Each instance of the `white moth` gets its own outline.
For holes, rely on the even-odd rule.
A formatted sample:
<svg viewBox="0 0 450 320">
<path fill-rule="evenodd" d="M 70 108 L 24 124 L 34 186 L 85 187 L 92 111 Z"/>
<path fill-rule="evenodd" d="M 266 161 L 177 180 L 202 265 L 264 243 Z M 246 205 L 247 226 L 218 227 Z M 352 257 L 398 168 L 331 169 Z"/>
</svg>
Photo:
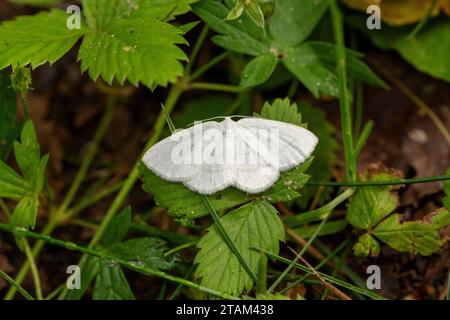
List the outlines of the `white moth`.
<svg viewBox="0 0 450 320">
<path fill-rule="evenodd" d="M 225 189 L 231 186 L 243 191 L 253 194 L 265 191 L 271 187 L 278 179 L 281 172 L 295 167 L 304 162 L 312 153 L 317 145 L 318 139 L 313 133 L 302 127 L 278 121 L 250 117 L 234 121 L 230 118 L 225 118 L 222 122 L 210 121 L 197 123 L 191 127 L 176 131 L 169 137 L 156 144 L 146 152 L 143 158 L 144 164 L 157 175 L 166 180 L 174 182 L 180 182 L 190 189 L 201 194 L 209 195 Z"/>
</svg>

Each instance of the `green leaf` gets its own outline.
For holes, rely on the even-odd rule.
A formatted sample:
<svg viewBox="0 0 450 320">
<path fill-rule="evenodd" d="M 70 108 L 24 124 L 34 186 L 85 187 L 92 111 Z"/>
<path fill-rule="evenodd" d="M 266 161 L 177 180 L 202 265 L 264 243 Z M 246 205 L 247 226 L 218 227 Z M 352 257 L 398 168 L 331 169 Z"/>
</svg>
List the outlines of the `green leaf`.
<svg viewBox="0 0 450 320">
<path fill-rule="evenodd" d="M 312 1 L 310 0 L 278 0 L 275 4 L 274 12 L 269 25 L 272 34 L 276 40 L 278 42 L 285 46 L 295 46 L 304 41 L 309 36 L 321 19 L 328 7 L 328 0 L 322 0 Z"/>
<path fill-rule="evenodd" d="M 103 262 L 100 268 L 95 284 L 93 295 L 93 300 L 135 300 L 134 295 L 122 270 L 121 267 L 117 265 L 113 266 L 108 266 L 108 262 Z"/>
<path fill-rule="evenodd" d="M 49 12 L 42 12 L 33 16 L 19 16 L 15 20 L 3 22 L 0 28 L 0 70 L 8 66 L 19 67 L 30 65 L 35 68 L 47 62 L 51 64 L 58 60 L 68 51 L 73 47 L 78 40 L 85 32 L 85 28 L 79 29 L 69 30 L 66 25 L 67 14 L 61 10 L 55 9 Z"/>
<path fill-rule="evenodd" d="M 197 15 L 210 27 L 215 31 L 222 35 L 213 37 L 213 40 L 216 44 L 232 51 L 256 56 L 264 54 L 270 54 L 270 50 L 264 35 L 262 34 L 261 29 L 252 22 L 248 17 L 244 15 L 232 21 L 225 21 L 228 14 L 228 9 L 218 1 L 212 0 L 204 0 L 193 5 L 193 12 Z"/>
<path fill-rule="evenodd" d="M 93 279 L 96 277 L 100 268 L 101 261 L 99 258 L 92 256 L 87 256 L 86 262 L 81 270 L 80 279 L 80 289 L 75 289 L 69 290 L 64 300 L 80 300 L 88 288 Z"/>
<path fill-rule="evenodd" d="M 161 19 L 166 19 L 170 18 L 171 19 L 178 15 L 186 13 L 191 10 L 191 5 L 199 0 L 138 0 L 140 8 L 146 8 L 151 13 Z"/>
<path fill-rule="evenodd" d="M 150 238 L 146 237 L 144 238 L 137 238 L 114 244 L 105 249 L 106 252 L 118 258 L 129 261 L 129 262 L 146 268 L 164 270 L 170 270 L 175 266 L 176 260 L 172 258 L 169 261 L 165 255 L 167 248 L 166 243 L 162 240 L 155 238 Z"/>
<path fill-rule="evenodd" d="M 382 186 L 380 187 L 369 187 L 359 188 L 350 199 L 348 206 L 347 214 L 346 218 L 353 227 L 368 230 L 372 228 L 388 215 L 396 208 L 398 200 L 397 195 L 391 192 L 391 187 L 387 186 Z M 385 173 L 380 173 L 373 176 L 368 180 L 372 181 L 384 181 L 397 178 Z"/>
<path fill-rule="evenodd" d="M 272 103 L 266 102 L 263 106 L 260 114 L 254 114 L 254 116 L 260 116 L 267 119 L 285 122 L 297 125 L 297 126 L 306 127 L 306 126 L 302 121 L 302 115 L 298 112 L 298 108 L 296 104 L 290 102 L 289 98 L 282 99 L 278 98 L 273 101 Z"/>
<path fill-rule="evenodd" d="M 280 177 L 271 189 L 265 192 L 259 194 L 263 199 L 268 201 L 272 203 L 277 203 L 290 201 L 302 196 L 300 191 L 305 185 L 311 176 L 304 173 L 307 171 L 313 161 L 314 157 L 310 157 L 306 162 L 290 170 L 281 173 Z"/>
<path fill-rule="evenodd" d="M 178 76 L 182 76 L 183 68 L 180 60 L 187 60 L 186 54 L 175 45 L 187 43 L 182 36 L 182 31 L 169 23 L 159 20 L 144 8 L 135 11 L 123 18 L 123 6 L 129 6 L 122 1 L 109 2 L 105 7 L 96 7 L 105 0 L 86 1 L 86 15 L 88 23 L 95 31 L 90 32 L 84 38 L 77 58 L 81 61 L 81 68 L 83 72 L 88 70 L 90 77 L 95 80 L 100 76 L 109 84 L 115 79 L 122 85 L 126 79 L 136 86 L 140 82 L 152 89 L 157 85 L 166 86 L 168 82 L 175 82 Z M 103 13 L 100 15 L 94 14 L 99 10 Z"/>
<path fill-rule="evenodd" d="M 336 70 L 336 56 L 337 46 L 331 43 L 316 41 L 308 41 L 297 47 L 297 51 L 300 51 L 303 58 L 303 63 L 315 64 L 319 64 L 325 67 L 329 70 L 332 71 Z M 384 81 L 375 74 L 361 59 L 363 55 L 353 50 L 347 49 L 346 52 L 347 71 L 355 78 L 373 85 L 385 88 L 388 88 Z"/>
<path fill-rule="evenodd" d="M 31 185 L 24 179 L 6 164 L 0 160 L 0 197 L 15 199 L 19 199 L 25 196 L 31 195 L 33 191 Z"/>
<path fill-rule="evenodd" d="M 16 158 L 17 163 L 25 179 L 35 184 L 38 178 L 38 174 L 42 170 L 35 170 L 41 167 L 41 157 L 39 144 L 38 144 L 33 124 L 29 119 L 23 127 L 22 132 L 20 135 L 20 142 L 16 141 L 14 143 L 14 154 Z"/>
<path fill-rule="evenodd" d="M 102 237 L 101 242 L 103 246 L 109 246 L 115 243 L 120 242 L 125 238 L 129 230 L 131 223 L 131 207 L 127 207 L 112 219 Z"/>
<path fill-rule="evenodd" d="M 221 218 L 222 224 L 251 269 L 256 273 L 260 257 L 259 249 L 277 253 L 279 249 L 279 241 L 284 241 L 284 228 L 275 208 L 266 201 L 256 201 L 243 206 Z M 197 243 L 200 250 L 196 257 L 195 261 L 198 265 L 196 272 L 196 277 L 201 278 L 201 284 L 207 287 L 231 294 L 237 295 L 252 288 L 253 282 L 221 236 L 214 224 L 205 236 Z"/>
<path fill-rule="evenodd" d="M 140 169 L 143 181 L 143 188 L 147 193 L 151 193 L 155 196 L 154 201 L 159 206 L 168 209 L 169 215 L 179 218 L 184 218 L 190 220 L 209 214 L 207 209 L 204 204 L 203 196 L 192 191 L 180 183 L 171 182 L 161 179 L 143 165 L 141 164 Z M 246 202 L 250 201 L 250 196 L 234 188 L 229 188 L 208 197 L 214 208 L 218 211 L 235 207 Z"/>
<path fill-rule="evenodd" d="M 450 82 L 450 63 L 448 57 L 448 53 L 450 49 L 450 21 L 447 19 L 439 23 L 431 24 L 414 37 L 410 39 L 405 38 L 394 44 L 394 48 L 410 63 L 418 69 L 418 70 L 440 79 Z"/>
<path fill-rule="evenodd" d="M 443 204 L 449 211 L 450 209 L 450 180 L 447 180 L 443 182 L 443 190 L 446 196 L 443 199 Z M 450 169 L 448 169 L 447 174 L 450 175 Z"/>
<path fill-rule="evenodd" d="M 337 96 L 339 91 L 337 78 L 336 74 L 324 66 L 318 63 L 316 55 L 312 52 L 304 50 L 304 47 L 290 48 L 287 53 L 287 57 L 283 61 L 283 62 L 287 69 L 293 73 L 308 89 L 315 97 L 319 97 L 320 93 L 323 93 L 330 96 Z"/>
<path fill-rule="evenodd" d="M 344 230 L 348 223 L 346 220 L 335 220 L 337 221 L 333 221 L 327 222 L 322 226 L 317 235 L 318 236 L 322 236 L 334 234 Z M 309 238 L 314 235 L 316 231 L 320 224 L 314 224 L 316 225 L 312 225 L 294 229 L 293 230 L 298 234 L 305 239 Z"/>
<path fill-rule="evenodd" d="M 16 95 L 14 91 L 11 86 L 11 82 L 9 78 L 9 73 L 5 70 L 1 70 L 0 73 L 0 159 L 5 160 L 12 146 L 13 141 L 16 139 L 19 132 L 18 128 L 21 128 L 16 124 L 17 110 L 17 104 Z"/>
<path fill-rule="evenodd" d="M 34 228 L 36 222 L 36 218 L 38 210 L 39 202 L 36 196 L 28 196 L 23 198 L 22 198 L 14 210 L 9 222 L 11 225 L 18 226 L 24 228 Z"/>
<path fill-rule="evenodd" d="M 272 74 L 277 64 L 277 60 L 274 56 L 270 54 L 262 55 L 255 58 L 249 63 L 248 63 L 243 72 L 242 75 L 240 86 L 246 88 L 259 85 L 265 82 Z"/>
<path fill-rule="evenodd" d="M 350 24 L 365 33 L 374 44 L 382 49 L 392 49 L 398 51 L 402 57 L 420 71 L 440 79 L 450 82 L 450 62 L 448 58 L 448 54 L 450 47 L 450 21 L 446 18 L 430 20 L 427 24 L 419 33 L 412 37 L 408 37 L 412 30 L 413 26 L 397 27 L 391 27 L 387 25 L 383 25 L 381 30 L 374 32 L 365 28 L 365 17 L 361 16 L 351 16 L 346 18 Z"/>
<path fill-rule="evenodd" d="M 422 255 L 427 256 L 438 251 L 446 241 L 439 236 L 440 230 L 450 225 L 450 211 L 444 208 L 442 208 L 428 216 L 422 221 L 413 221 L 401 222 L 401 215 L 397 214 L 392 215 L 379 224 L 372 233 L 378 238 L 396 250 L 403 252 L 418 253 Z"/>
<path fill-rule="evenodd" d="M 353 251 L 355 256 L 362 257 L 367 257 L 369 256 L 376 257 L 379 255 L 380 251 L 380 246 L 378 242 L 374 237 L 367 233 L 359 237 L 358 241 L 353 247 Z"/>
<path fill-rule="evenodd" d="M 311 179 L 318 181 L 329 181 L 332 176 L 332 171 L 337 161 L 336 154 L 339 146 L 334 135 L 335 129 L 332 124 L 327 121 L 325 112 L 319 108 L 313 106 L 305 102 L 299 104 L 299 110 L 303 117 L 304 121 L 308 123 L 308 129 L 314 133 L 318 137 L 319 141 L 314 152 L 314 160 L 309 168 L 306 172 L 311 176 Z M 319 188 L 308 186 L 302 190 L 302 197 L 297 201 L 302 208 L 307 208 L 310 201 L 315 195 Z M 334 189 L 330 187 L 321 188 L 318 204 L 320 205 L 329 200 L 329 196 Z"/>
</svg>

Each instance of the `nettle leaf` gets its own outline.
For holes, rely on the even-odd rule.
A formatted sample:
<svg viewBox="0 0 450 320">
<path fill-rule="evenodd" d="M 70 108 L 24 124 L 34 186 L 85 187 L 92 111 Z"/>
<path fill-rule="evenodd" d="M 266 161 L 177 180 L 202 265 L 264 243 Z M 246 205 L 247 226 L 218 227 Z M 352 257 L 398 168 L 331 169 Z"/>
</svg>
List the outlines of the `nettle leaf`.
<svg viewBox="0 0 450 320">
<path fill-rule="evenodd" d="M 198 0 L 130 0 L 126 1 L 120 0 L 82 0 L 83 8 L 87 23 L 94 30 L 100 29 L 109 25 L 117 19 L 125 18 L 136 12 L 144 13 L 146 17 L 156 18 L 160 20 L 166 20 L 180 14 L 186 13 L 191 9 L 190 5 Z"/>
<path fill-rule="evenodd" d="M 369 230 L 377 224 L 397 207 L 398 200 L 398 196 L 391 192 L 391 187 L 387 186 L 382 186 L 378 187 L 369 187 L 359 188 L 351 198 L 348 205 L 346 218 L 353 227 L 361 229 Z M 391 180 L 397 178 L 387 173 L 378 173 L 369 178 L 372 181 L 382 181 Z"/>
<path fill-rule="evenodd" d="M 74 46 L 86 30 L 84 28 L 71 30 L 66 27 L 67 14 L 61 10 L 56 9 L 49 12 L 42 12 L 32 16 L 20 16 L 14 20 L 3 22 L 0 28 L 0 70 L 10 65 L 14 67 L 23 67 L 29 65 L 35 68 L 47 62 L 51 64 L 59 59 Z"/>
<path fill-rule="evenodd" d="M 150 238 L 147 237 L 143 238 L 137 238 L 114 244 L 105 249 L 107 253 L 113 256 L 130 262 L 138 266 L 152 269 L 169 270 L 176 266 L 175 265 L 177 260 L 172 257 L 169 261 L 165 255 L 167 249 L 166 242 L 157 238 Z"/>
<path fill-rule="evenodd" d="M 248 204 L 224 216 L 221 221 L 228 234 L 252 270 L 256 273 L 261 255 L 257 249 L 263 249 L 276 254 L 279 250 L 279 241 L 284 241 L 285 236 L 283 225 L 274 207 L 266 201 L 257 201 Z M 221 236 L 214 224 L 209 228 L 209 232 L 199 241 L 198 246 L 200 250 L 196 257 L 195 261 L 198 265 L 196 272 L 196 277 L 201 279 L 201 285 L 231 294 L 237 295 L 252 288 L 253 284 L 251 279 Z"/>
<path fill-rule="evenodd" d="M 325 13 L 328 7 L 328 0 L 318 0 L 314 1 L 308 0 L 280 0 L 275 3 L 273 16 L 271 17 L 270 26 L 270 31 L 275 38 L 287 46 L 295 46 L 302 42 L 310 35 Z"/>
<path fill-rule="evenodd" d="M 16 94 L 13 89 L 11 83 L 7 70 L 0 70 L 0 159 L 5 160 L 12 146 L 13 141 L 15 140 L 20 132 L 20 125 L 16 124 L 17 108 L 17 103 Z"/>
<path fill-rule="evenodd" d="M 274 71 L 278 61 L 274 55 L 270 54 L 262 55 L 255 58 L 250 62 L 246 66 L 242 74 L 241 79 L 240 86 L 246 88 L 259 85 L 263 83 L 271 76 Z"/>
<path fill-rule="evenodd" d="M 332 176 L 332 170 L 336 163 L 337 159 L 336 154 L 339 146 L 334 135 L 335 129 L 332 124 L 327 121 L 325 112 L 318 108 L 313 106 L 305 102 L 299 103 L 299 109 L 304 119 L 308 124 L 308 129 L 314 133 L 318 137 L 319 141 L 314 152 L 314 161 L 306 172 L 316 181 L 329 181 Z M 318 190 L 318 187 L 312 187 L 308 186 L 302 190 L 302 197 L 298 199 L 298 204 L 305 209 Z M 333 190 L 331 187 L 326 187 L 320 190 L 320 197 L 318 204 L 322 204 L 329 199 L 330 195 Z"/>
<path fill-rule="evenodd" d="M 271 103 L 267 102 L 263 105 L 261 112 L 258 114 L 255 113 L 254 116 L 260 116 L 267 119 L 285 122 L 297 125 L 297 126 L 306 127 L 306 123 L 302 123 L 302 115 L 298 111 L 297 104 L 290 102 L 289 98 L 282 99 L 278 98 Z"/>
<path fill-rule="evenodd" d="M 446 196 L 445 196 L 443 200 L 443 204 L 449 211 L 450 209 L 450 180 L 447 180 L 443 182 L 443 190 Z M 447 172 L 448 175 L 450 175 L 450 168 Z"/>
<path fill-rule="evenodd" d="M 203 196 L 192 191 L 180 183 L 171 182 L 164 180 L 157 176 L 143 165 L 141 165 L 140 170 L 142 175 L 144 191 L 154 194 L 154 201 L 159 206 L 168 209 L 168 214 L 178 218 L 184 218 L 190 220 L 209 214 L 208 210 L 204 204 Z M 250 196 L 234 188 L 229 188 L 208 197 L 214 208 L 218 211 L 235 207 L 246 202 L 250 201 Z"/>
<path fill-rule="evenodd" d="M 109 84 L 115 79 L 122 85 L 126 79 L 136 86 L 140 82 L 151 88 L 157 85 L 166 86 L 168 82 L 173 82 L 182 74 L 183 68 L 180 60 L 188 60 L 184 52 L 175 45 L 187 43 L 182 36 L 183 32 L 174 26 L 153 16 L 149 10 L 144 8 L 133 10 L 135 7 L 126 2 L 121 1 L 107 2 L 103 0 L 84 1 L 85 14 L 88 24 L 93 30 L 84 37 L 79 53 L 78 58 L 81 62 L 81 71 L 88 71 L 91 78 L 96 79 L 100 76 Z"/>
<path fill-rule="evenodd" d="M 309 180 L 310 176 L 305 173 L 313 162 L 314 157 L 310 157 L 307 161 L 295 168 L 288 171 L 282 172 L 280 177 L 278 180 L 270 190 L 262 193 L 260 195 L 263 199 L 268 201 L 272 203 L 277 203 L 290 201 L 300 197 L 301 195 L 300 190 L 304 187 L 308 180 Z"/>
<path fill-rule="evenodd" d="M 214 0 L 204 0 L 193 5 L 193 11 L 215 31 L 221 35 L 213 37 L 213 41 L 217 44 L 231 51 L 242 53 L 255 56 L 266 54 L 270 54 L 270 49 L 267 40 L 262 33 L 260 28 L 251 21 L 247 16 L 243 15 L 234 20 L 226 22 L 226 18 L 228 14 L 228 8 L 219 2 Z"/>
<path fill-rule="evenodd" d="M 93 300 L 136 300 L 121 267 L 117 265 L 112 266 L 108 265 L 108 262 L 102 262 L 101 261 L 102 265 L 97 276 L 93 293 Z"/>
<path fill-rule="evenodd" d="M 393 248 L 401 252 L 405 252 L 418 253 L 422 255 L 427 256 L 438 251 L 446 241 L 440 237 L 439 232 L 442 229 L 450 225 L 450 212 L 446 208 L 442 208 L 428 216 L 422 221 L 411 221 L 401 222 L 401 215 L 395 214 L 389 217 L 382 222 L 374 229 L 373 234 L 378 238 Z"/>
</svg>

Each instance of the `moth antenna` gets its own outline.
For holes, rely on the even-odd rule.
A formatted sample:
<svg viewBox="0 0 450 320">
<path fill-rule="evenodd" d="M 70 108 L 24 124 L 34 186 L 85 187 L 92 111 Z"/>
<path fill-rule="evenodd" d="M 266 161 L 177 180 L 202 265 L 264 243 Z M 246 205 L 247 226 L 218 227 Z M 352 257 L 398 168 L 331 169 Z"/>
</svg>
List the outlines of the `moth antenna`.
<svg viewBox="0 0 450 320">
<path fill-rule="evenodd" d="M 169 114 L 166 109 L 163 103 L 161 103 L 161 107 L 167 124 L 172 134 L 175 130 L 176 130 L 176 128 L 171 119 Z"/>
</svg>

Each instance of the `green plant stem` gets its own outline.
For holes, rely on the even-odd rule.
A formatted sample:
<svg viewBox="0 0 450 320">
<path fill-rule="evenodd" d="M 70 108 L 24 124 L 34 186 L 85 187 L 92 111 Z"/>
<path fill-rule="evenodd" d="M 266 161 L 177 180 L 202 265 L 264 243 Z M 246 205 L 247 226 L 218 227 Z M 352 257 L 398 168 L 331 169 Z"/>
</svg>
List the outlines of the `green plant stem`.
<svg viewBox="0 0 450 320">
<path fill-rule="evenodd" d="M 358 137 L 356 145 L 353 151 L 353 155 L 354 161 L 357 161 L 359 155 L 366 143 L 372 132 L 374 126 L 373 121 L 368 121 L 365 125 L 363 130 L 359 136 Z"/>
<path fill-rule="evenodd" d="M 103 259 L 113 261 L 129 269 L 146 275 L 158 277 L 184 285 L 188 287 L 194 288 L 206 293 L 217 296 L 223 299 L 227 299 L 238 300 L 238 298 L 216 290 L 205 287 L 182 278 L 176 277 L 159 270 L 146 268 L 120 258 L 111 255 L 104 251 L 98 251 L 91 248 L 83 247 L 71 242 L 64 241 L 48 236 L 46 236 L 5 224 L 0 223 L 0 230 L 6 231 L 18 236 L 37 239 L 45 242 L 49 244 L 62 247 L 68 250 L 76 251 Z"/>
<path fill-rule="evenodd" d="M 28 106 L 26 98 L 26 93 L 22 93 L 24 94 L 20 94 L 20 100 L 22 104 L 22 111 L 23 109 L 24 119 L 25 121 L 29 119 L 30 117 L 29 118 Z"/>
<path fill-rule="evenodd" d="M 0 208 L 4 214 L 7 220 L 9 220 L 11 216 L 11 212 L 7 206 L 4 200 L 2 199 L 0 199 Z"/>
<path fill-rule="evenodd" d="M 48 295 L 46 296 L 44 300 L 51 300 L 57 296 L 64 288 L 66 285 L 66 283 L 63 283 L 54 290 Z"/>
<path fill-rule="evenodd" d="M 341 119 L 342 131 L 344 146 L 346 180 L 354 180 L 356 177 L 356 164 L 353 155 L 352 116 L 350 104 L 350 99 L 348 91 L 346 53 L 343 28 L 342 14 L 339 10 L 336 0 L 329 0 L 330 5 L 330 9 L 334 32 L 335 41 L 337 46 L 336 55 L 337 67 L 337 71 L 339 82 L 339 99 Z"/>
<path fill-rule="evenodd" d="M 313 269 L 318 270 L 327 263 L 328 263 L 328 261 L 334 257 L 349 243 L 350 239 L 350 238 L 341 243 L 336 249 L 329 254 L 318 264 Z M 298 285 L 298 284 L 303 282 L 312 274 L 308 273 L 298 279 L 290 285 L 280 291 L 280 293 L 283 293 Z"/>
<path fill-rule="evenodd" d="M 350 197 L 356 191 L 353 189 L 347 189 L 331 201 L 321 207 L 307 212 L 292 216 L 287 217 L 282 221 L 291 228 L 294 228 L 298 226 L 302 225 L 306 223 L 317 221 L 324 219 L 331 214 L 332 211 L 340 204 Z"/>
<path fill-rule="evenodd" d="M 258 280 L 256 275 L 251 269 L 243 257 L 239 250 L 229 236 L 227 232 L 221 222 L 220 218 L 215 210 L 212 205 L 207 196 L 204 196 L 203 198 L 206 207 L 211 215 L 213 219 L 215 224 L 214 224 L 220 234 L 227 245 L 234 254 L 247 273 L 255 284 L 257 284 Z"/>
<path fill-rule="evenodd" d="M 97 245 L 102 237 L 109 224 L 121 207 L 126 198 L 134 186 L 139 177 L 139 166 L 141 162 L 141 155 L 134 165 L 131 171 L 108 210 L 106 214 L 89 244 L 88 248 L 91 249 Z M 165 120 L 165 116 L 163 110 L 159 114 L 154 127 L 154 131 L 152 135 L 145 145 L 144 152 L 158 141 L 163 132 L 166 123 Z M 166 112 L 170 114 L 179 98 L 182 92 L 181 88 L 177 86 L 173 86 L 164 104 Z M 86 262 L 87 255 L 83 255 L 78 265 L 82 268 Z M 65 288 L 65 290 L 60 294 L 59 299 L 63 299 L 66 295 L 69 289 Z"/>
<path fill-rule="evenodd" d="M 222 61 L 229 55 L 228 51 L 225 52 L 215 57 L 196 70 L 197 71 L 193 72 L 190 78 L 191 81 L 195 80 L 213 67 Z"/>
<path fill-rule="evenodd" d="M 354 284 L 362 288 L 366 286 L 366 284 L 364 280 L 360 278 L 360 276 L 353 271 L 344 261 L 342 264 L 341 269 Z M 326 254 L 328 254 L 331 252 L 329 248 L 319 240 L 317 240 L 315 244 L 317 248 Z M 340 263 L 339 262 L 339 257 L 333 257 L 333 262 L 336 264 Z M 358 298 L 362 298 L 362 295 L 361 297 Z"/>
<path fill-rule="evenodd" d="M 116 192 L 122 187 L 123 183 L 124 182 L 120 181 L 95 194 L 91 197 L 88 198 L 80 202 L 71 208 L 66 211 L 65 219 L 69 219 L 84 209 L 102 200 L 107 197 Z"/>
<path fill-rule="evenodd" d="M 190 247 L 195 246 L 198 242 L 198 240 L 196 240 L 194 241 L 188 242 L 178 246 L 172 249 L 167 251 L 164 255 L 167 256 L 171 255 L 175 253 Z"/>
<path fill-rule="evenodd" d="M 103 117 L 102 118 L 93 140 L 90 144 L 81 164 L 80 168 L 76 175 L 72 184 L 63 201 L 58 210 L 58 215 L 65 212 L 69 207 L 80 187 L 83 181 L 87 174 L 88 170 L 91 165 L 96 154 L 98 150 L 100 142 L 103 139 L 111 121 L 116 101 L 115 96 L 109 96 L 108 99 L 107 107 Z"/>
<path fill-rule="evenodd" d="M 379 186 L 402 185 L 428 183 L 439 181 L 443 181 L 450 180 L 450 175 L 443 175 L 441 176 L 435 176 L 419 178 L 407 179 L 399 179 L 383 181 L 358 181 L 336 182 L 332 182 L 322 181 L 324 182 L 316 181 L 308 181 L 306 185 L 313 186 L 329 186 L 346 187 L 344 186 L 351 187 L 368 187 Z"/>
<path fill-rule="evenodd" d="M 202 29 L 193 49 L 189 58 L 189 61 L 186 66 L 185 73 L 186 77 L 188 78 L 191 73 L 192 68 L 198 56 L 200 50 L 208 33 L 209 29 L 209 27 L 205 24 Z"/>
<path fill-rule="evenodd" d="M 275 290 L 279 283 L 283 280 L 296 264 L 307 250 L 309 247 L 313 242 L 328 219 L 329 215 L 328 214 L 321 222 L 313 234 L 299 253 L 295 257 L 291 262 L 289 265 L 275 281 L 267 291 L 268 295 L 269 294 Z"/>
<path fill-rule="evenodd" d="M 40 278 L 36 263 L 32 253 L 27 239 L 22 237 L 21 241 L 27 260 L 30 265 L 31 271 L 33 278 L 37 300 L 43 300 L 43 296 Z"/>
<path fill-rule="evenodd" d="M 411 39 L 419 33 L 427 23 L 429 20 L 437 3 L 437 0 L 432 0 L 430 6 L 427 11 L 426 16 L 422 18 L 420 22 L 418 23 L 412 31 L 412 32 L 405 38 L 409 40 Z"/>
<path fill-rule="evenodd" d="M 97 129 L 92 142 L 87 150 L 82 162 L 79 170 L 70 188 L 68 193 L 59 207 L 51 212 L 49 220 L 42 231 L 42 235 L 50 235 L 56 228 L 64 217 L 68 208 L 86 175 L 88 169 L 92 163 L 94 157 L 98 150 L 100 143 L 104 136 L 112 118 L 115 104 L 115 98 L 111 97 L 108 100 L 108 104 L 99 126 Z M 27 260 L 21 267 L 16 277 L 16 282 L 21 284 L 25 278 L 30 266 L 29 262 Z M 33 246 L 31 251 L 34 258 L 38 256 L 43 247 L 44 242 L 38 240 Z M 15 287 L 11 287 L 6 294 L 4 298 L 6 300 L 13 299 L 17 291 Z"/>
<path fill-rule="evenodd" d="M 366 289 L 360 288 L 341 280 L 326 274 L 318 272 L 323 278 L 329 282 L 337 285 L 357 293 L 364 295 L 373 299 L 380 300 L 384 300 L 387 299 L 381 296 L 376 293 Z M 292 261 L 283 257 L 274 254 L 268 251 L 265 251 L 268 256 L 272 259 L 279 261 L 286 264 L 290 265 Z M 302 265 L 298 263 L 294 263 L 294 267 L 309 274 L 313 274 L 312 270 L 306 266 Z"/>
<path fill-rule="evenodd" d="M 357 81 L 355 84 L 355 98 L 354 119 L 354 133 L 355 139 L 356 141 L 359 137 L 361 132 L 362 124 L 363 108 L 364 98 L 364 94 L 363 85 L 361 82 Z"/>
<path fill-rule="evenodd" d="M 15 287 L 18 292 L 25 298 L 28 300 L 35 300 L 31 295 L 12 278 L 0 268 L 0 277 L 4 279 L 7 282 L 13 287 Z"/>
<path fill-rule="evenodd" d="M 222 84 L 218 83 L 195 82 L 188 85 L 188 89 L 191 90 L 202 90 L 215 91 L 233 93 L 238 93 L 243 91 L 246 90 L 238 86 Z"/>
<path fill-rule="evenodd" d="M 338 259 L 338 261 L 335 266 L 333 270 L 332 275 L 334 277 L 336 277 L 337 273 L 340 269 L 344 261 L 345 257 L 347 253 L 347 249 Z M 325 300 L 329 292 L 329 288 L 325 288 L 321 298 L 321 300 Z M 348 240 L 345 244 L 347 245 L 349 243 Z M 349 240 L 350 238 L 346 239 Z"/>
<path fill-rule="evenodd" d="M 169 300 L 173 300 L 180 294 L 182 287 L 183 289 L 183 284 L 179 284 L 175 290 L 168 299 Z M 184 278 L 185 279 L 189 279 L 190 275 L 191 276 L 195 269 L 195 265 L 192 265 L 186 274 Z"/>
</svg>

